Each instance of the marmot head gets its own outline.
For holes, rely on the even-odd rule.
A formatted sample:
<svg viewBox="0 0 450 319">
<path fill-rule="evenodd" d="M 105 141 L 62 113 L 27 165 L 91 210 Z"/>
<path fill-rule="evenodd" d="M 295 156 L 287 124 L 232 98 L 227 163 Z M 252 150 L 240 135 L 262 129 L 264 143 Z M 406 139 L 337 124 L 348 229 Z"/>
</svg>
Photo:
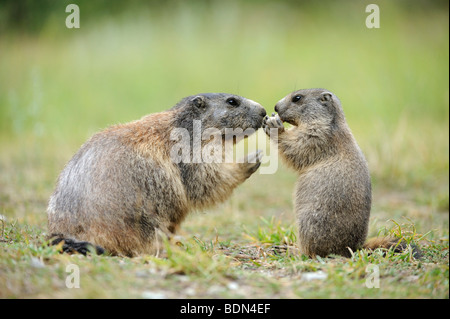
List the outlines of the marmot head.
<svg viewBox="0 0 450 319">
<path fill-rule="evenodd" d="M 296 126 L 302 125 L 319 126 L 330 126 L 335 125 L 337 121 L 343 117 L 343 111 L 339 99 L 332 93 L 324 89 L 304 89 L 292 92 L 278 102 L 275 106 L 275 110 L 278 114 L 281 120 Z"/>
<path fill-rule="evenodd" d="M 225 133 L 225 128 L 233 129 L 240 128 L 243 130 L 250 128 L 256 130 L 261 127 L 266 113 L 265 109 L 259 104 L 253 101 L 240 96 L 224 93 L 206 93 L 187 97 L 180 101 L 172 110 L 178 110 L 176 117 L 175 125 L 187 129 L 191 132 L 194 120 L 200 120 L 202 125 L 202 130 L 209 128 L 215 128 Z"/>
</svg>

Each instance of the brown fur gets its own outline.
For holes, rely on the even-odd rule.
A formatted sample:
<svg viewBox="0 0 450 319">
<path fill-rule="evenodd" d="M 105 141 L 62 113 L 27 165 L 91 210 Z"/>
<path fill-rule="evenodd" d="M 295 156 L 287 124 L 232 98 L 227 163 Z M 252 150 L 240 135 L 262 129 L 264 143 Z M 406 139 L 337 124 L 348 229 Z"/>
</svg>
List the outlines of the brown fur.
<svg viewBox="0 0 450 319">
<path fill-rule="evenodd" d="M 299 247 L 301 253 L 313 257 L 317 255 L 324 256 L 331 254 L 350 256 L 350 249 L 354 251 L 361 248 L 389 247 L 398 242 L 385 238 L 372 241 L 364 246 L 367 235 L 371 204 L 371 182 L 367 163 L 346 122 L 341 103 L 335 95 L 323 89 L 308 89 L 293 92 L 278 102 L 274 108 L 279 114 L 265 119 L 264 129 L 269 136 L 271 127 L 278 130 L 278 138 L 274 141 L 278 144 L 279 152 L 286 163 L 299 173 L 294 196 L 294 205 L 297 217 L 299 230 Z M 285 130 L 282 122 L 287 122 L 293 125 L 291 129 Z"/>
<path fill-rule="evenodd" d="M 392 249 L 397 253 L 403 252 L 408 246 L 406 242 L 400 239 L 388 236 L 389 237 L 379 237 L 370 239 L 364 244 L 363 248 L 365 249 L 374 250 L 378 248 L 382 248 L 387 250 Z M 411 247 L 412 253 L 414 258 L 419 259 L 423 257 L 423 254 L 420 248 L 416 245 L 412 244 Z"/>
<path fill-rule="evenodd" d="M 395 247 L 399 242 L 399 240 L 395 238 L 391 237 L 376 237 L 378 238 L 373 238 L 369 240 L 364 244 L 363 248 L 367 249 L 374 250 L 378 248 L 390 249 L 391 247 Z"/>
<path fill-rule="evenodd" d="M 53 243 L 58 243 L 66 237 L 68 242 L 85 241 L 104 248 L 113 255 L 132 256 L 143 254 L 156 254 L 159 248 L 158 239 L 160 234 L 172 235 L 190 210 L 209 207 L 227 199 L 235 188 L 249 177 L 259 166 L 259 153 L 253 156 L 253 163 L 247 160 L 242 163 L 175 163 L 170 156 L 171 147 L 177 142 L 170 139 L 173 128 L 185 128 L 191 133 L 193 120 L 201 120 L 202 129 L 209 127 L 226 128 L 257 128 L 261 126 L 265 111 L 259 104 L 241 97 L 220 93 L 187 97 L 170 110 L 161 113 L 151 114 L 131 123 L 116 125 L 96 134 L 82 146 L 66 166 L 59 177 L 56 188 L 50 199 L 48 209 L 48 227 L 50 235 L 58 238 Z M 226 100 L 231 97 L 240 101 L 239 107 L 229 105 Z"/>
</svg>

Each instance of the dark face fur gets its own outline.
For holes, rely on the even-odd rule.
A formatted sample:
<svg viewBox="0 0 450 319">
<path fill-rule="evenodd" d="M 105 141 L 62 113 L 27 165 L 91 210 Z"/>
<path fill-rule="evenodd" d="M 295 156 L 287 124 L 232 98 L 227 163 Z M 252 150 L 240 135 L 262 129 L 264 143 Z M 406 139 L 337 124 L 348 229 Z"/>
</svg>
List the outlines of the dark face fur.
<svg viewBox="0 0 450 319">
<path fill-rule="evenodd" d="M 292 92 L 285 97 L 276 104 L 275 109 L 282 121 L 287 122 L 296 126 L 302 124 L 310 125 L 319 124 L 329 125 L 334 122 L 337 114 L 337 108 L 339 103 L 334 103 L 338 100 L 333 94 L 323 89 L 306 89 Z"/>
<path fill-rule="evenodd" d="M 211 128 L 216 128 L 225 133 L 225 128 L 235 129 L 238 128 L 244 129 L 251 128 L 256 130 L 262 126 L 262 122 L 266 113 L 265 109 L 259 104 L 255 102 L 237 95 L 222 93 L 206 93 L 188 97 L 183 100 L 173 108 L 182 110 L 178 115 L 176 124 L 191 131 L 193 124 L 193 120 L 202 120 L 202 129 Z"/>
</svg>

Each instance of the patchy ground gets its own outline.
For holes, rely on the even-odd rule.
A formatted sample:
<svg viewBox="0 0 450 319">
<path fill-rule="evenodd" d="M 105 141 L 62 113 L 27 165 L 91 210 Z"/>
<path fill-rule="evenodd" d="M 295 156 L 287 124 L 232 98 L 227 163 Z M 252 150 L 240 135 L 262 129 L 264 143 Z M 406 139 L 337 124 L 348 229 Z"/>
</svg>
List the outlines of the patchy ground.
<svg viewBox="0 0 450 319">
<path fill-rule="evenodd" d="M 435 211 L 434 217 L 427 220 L 429 205 L 411 203 L 412 194 L 406 192 L 385 197 L 384 192 L 375 192 L 374 198 L 382 198 L 374 207 L 370 227 L 372 236 L 389 234 L 401 237 L 409 243 L 419 243 L 425 257 L 420 260 L 413 259 L 409 250 L 401 254 L 379 251 L 371 254 L 367 251 L 356 251 L 352 258 L 334 257 L 310 259 L 298 255 L 296 247 L 296 230 L 289 202 L 276 209 L 274 204 L 261 211 L 258 202 L 253 205 L 239 195 L 255 192 L 253 185 L 265 176 L 256 176 L 227 203 L 209 212 L 192 214 L 185 223 L 177 242 L 167 243 L 165 252 L 158 258 L 149 256 L 134 258 L 70 255 L 60 254 L 55 247 L 46 247 L 45 242 L 45 201 L 37 199 L 31 202 L 38 208 L 34 215 L 21 218 L 8 217 L 2 224 L 0 248 L 0 298 L 7 298 L 448 298 L 448 216 L 447 212 Z M 71 288 L 76 282 L 73 277 L 74 271 L 71 265 L 75 265 L 79 274 L 79 288 Z M 385 212 L 398 210 L 389 222 Z M 13 203 L 19 207 L 27 207 L 31 203 Z M 246 215 L 247 206 L 253 206 Z"/>
</svg>

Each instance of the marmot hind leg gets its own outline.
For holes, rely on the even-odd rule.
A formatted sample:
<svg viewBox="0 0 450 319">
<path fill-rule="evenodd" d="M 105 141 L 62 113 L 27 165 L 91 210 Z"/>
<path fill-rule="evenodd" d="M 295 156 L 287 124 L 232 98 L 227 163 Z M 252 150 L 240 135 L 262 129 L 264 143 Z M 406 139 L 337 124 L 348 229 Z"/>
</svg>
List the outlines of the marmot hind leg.
<svg viewBox="0 0 450 319">
<path fill-rule="evenodd" d="M 49 245 L 58 245 L 63 241 L 62 248 L 62 252 L 69 253 L 79 253 L 84 255 L 95 252 L 98 255 L 102 255 L 106 253 L 105 249 L 99 246 L 94 245 L 86 241 L 81 241 L 71 238 L 66 238 L 60 234 L 50 236 L 51 240 Z"/>
</svg>

